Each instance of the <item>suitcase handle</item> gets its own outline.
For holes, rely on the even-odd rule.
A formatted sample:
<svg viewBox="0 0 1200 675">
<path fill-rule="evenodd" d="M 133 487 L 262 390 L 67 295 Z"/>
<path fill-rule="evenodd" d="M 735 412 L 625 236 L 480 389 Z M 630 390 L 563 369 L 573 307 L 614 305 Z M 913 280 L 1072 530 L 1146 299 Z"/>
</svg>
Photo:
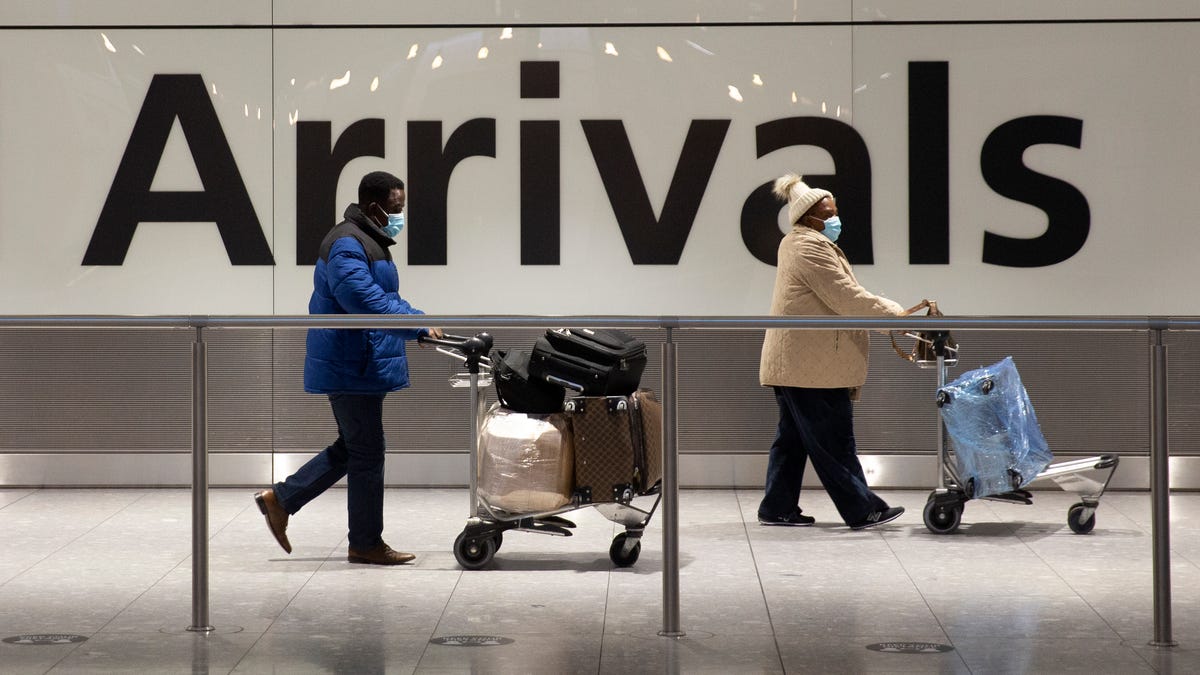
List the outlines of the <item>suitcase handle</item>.
<svg viewBox="0 0 1200 675">
<path fill-rule="evenodd" d="M 582 385 L 548 374 L 543 377 L 546 381 L 577 392 L 581 392 L 585 389 Z"/>
</svg>

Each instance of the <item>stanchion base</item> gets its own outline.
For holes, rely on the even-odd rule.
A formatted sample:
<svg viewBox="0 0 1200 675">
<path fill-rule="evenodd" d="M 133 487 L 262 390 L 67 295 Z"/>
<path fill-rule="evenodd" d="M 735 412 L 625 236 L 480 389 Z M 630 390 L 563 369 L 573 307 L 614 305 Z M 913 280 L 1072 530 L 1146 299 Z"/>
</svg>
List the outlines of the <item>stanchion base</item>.
<svg viewBox="0 0 1200 675">
<path fill-rule="evenodd" d="M 681 638 L 687 636 L 686 632 L 680 631 L 675 632 L 671 631 L 660 631 L 656 634 L 659 636 L 669 638 Z"/>
<path fill-rule="evenodd" d="M 1179 643 L 1176 641 L 1170 641 L 1164 642 L 1153 640 L 1146 643 L 1150 646 L 1155 647 L 1177 647 Z"/>
<path fill-rule="evenodd" d="M 164 634 L 185 635 L 200 635 L 205 636 L 215 634 L 232 634 L 244 631 L 244 628 L 239 626 L 224 626 L 219 628 L 211 626 L 189 626 L 185 628 L 160 628 L 159 632 Z"/>
</svg>

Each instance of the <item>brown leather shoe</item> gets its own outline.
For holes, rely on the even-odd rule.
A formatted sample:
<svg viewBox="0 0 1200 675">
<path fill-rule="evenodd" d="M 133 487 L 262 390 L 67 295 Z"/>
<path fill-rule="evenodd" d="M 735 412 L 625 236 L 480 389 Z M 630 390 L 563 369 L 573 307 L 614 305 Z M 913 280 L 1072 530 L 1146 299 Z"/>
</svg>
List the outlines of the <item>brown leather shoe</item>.
<svg viewBox="0 0 1200 675">
<path fill-rule="evenodd" d="M 278 502 L 272 489 L 268 489 L 255 494 L 254 499 L 261 512 L 265 516 L 269 529 L 278 543 L 289 555 L 292 551 L 292 547 L 286 534 L 289 515 Z"/>
<path fill-rule="evenodd" d="M 356 551 L 352 548 L 348 549 L 347 561 L 351 563 L 383 565 L 397 565 L 406 563 L 415 559 L 415 554 L 395 551 L 382 541 L 377 546 L 362 552 Z"/>
</svg>

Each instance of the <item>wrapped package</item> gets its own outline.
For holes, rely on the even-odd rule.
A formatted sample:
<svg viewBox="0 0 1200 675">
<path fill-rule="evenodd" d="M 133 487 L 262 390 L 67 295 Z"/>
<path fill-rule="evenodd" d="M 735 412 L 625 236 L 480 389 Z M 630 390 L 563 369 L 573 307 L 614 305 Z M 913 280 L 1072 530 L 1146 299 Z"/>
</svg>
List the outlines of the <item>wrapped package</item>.
<svg viewBox="0 0 1200 675">
<path fill-rule="evenodd" d="M 1053 458 L 1039 425 L 1033 408 L 1011 357 L 1007 357 L 996 364 L 967 372 L 942 388 L 940 411 L 956 458 L 959 478 L 970 497 L 977 498 L 1009 492 L 1027 484 L 1043 471 Z"/>
<path fill-rule="evenodd" d="M 574 456 L 568 418 L 561 414 L 528 414 L 511 411 L 496 405 L 485 416 L 479 439 L 477 492 L 493 507 L 511 513 L 529 513 L 550 511 L 569 504 L 573 490 Z"/>
</svg>

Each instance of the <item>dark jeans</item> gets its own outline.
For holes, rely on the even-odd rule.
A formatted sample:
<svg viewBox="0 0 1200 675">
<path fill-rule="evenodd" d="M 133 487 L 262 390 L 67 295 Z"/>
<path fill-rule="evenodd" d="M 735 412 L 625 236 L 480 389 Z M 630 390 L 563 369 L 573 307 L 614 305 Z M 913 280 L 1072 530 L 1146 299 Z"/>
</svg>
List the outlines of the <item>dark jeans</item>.
<svg viewBox="0 0 1200 675">
<path fill-rule="evenodd" d="M 382 542 L 385 444 L 382 417 L 384 394 L 372 395 L 333 394 L 329 396 L 339 433 L 337 440 L 302 466 L 297 472 L 274 486 L 275 494 L 280 504 L 289 514 L 293 514 L 345 476 L 348 484 L 347 500 L 349 533 L 349 547 L 358 551 L 368 550 Z"/>
<path fill-rule="evenodd" d="M 785 516 L 798 507 L 806 459 L 810 461 L 843 520 L 849 525 L 864 520 L 871 512 L 887 509 L 887 504 L 870 490 L 857 455 L 853 427 L 853 411 L 848 389 L 815 389 L 788 387 L 774 387 L 780 413 L 776 438 L 770 450 L 764 497 L 757 512 L 764 516 Z"/>
</svg>

